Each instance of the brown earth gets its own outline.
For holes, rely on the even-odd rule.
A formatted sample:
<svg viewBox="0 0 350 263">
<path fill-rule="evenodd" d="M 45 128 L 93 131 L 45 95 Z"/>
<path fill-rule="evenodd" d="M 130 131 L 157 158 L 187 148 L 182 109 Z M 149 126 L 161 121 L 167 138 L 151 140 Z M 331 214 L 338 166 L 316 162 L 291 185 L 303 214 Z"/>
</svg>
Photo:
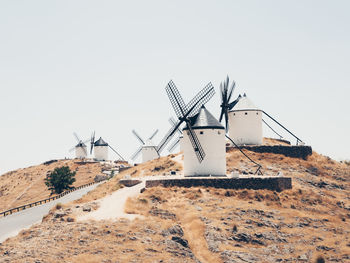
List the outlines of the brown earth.
<svg viewBox="0 0 350 263">
<path fill-rule="evenodd" d="M 84 163 L 76 159 L 74 160 L 59 160 L 51 163 L 34 166 L 9 172 L 0 177 L 0 211 L 4 211 L 8 209 L 16 207 L 33 202 L 44 199 L 50 196 L 50 192 L 44 182 L 45 177 L 49 171 L 53 171 L 56 167 L 69 166 L 72 171 L 76 171 L 76 181 L 72 186 L 78 186 L 92 182 L 93 182 L 96 175 L 101 174 L 102 166 L 98 163 Z"/>
<path fill-rule="evenodd" d="M 9 239 L 0 245 L 0 262 L 223 262 L 227 263 L 240 262 L 325 262 L 350 262 L 350 166 L 344 163 L 340 163 L 314 152 L 307 160 L 286 157 L 274 154 L 262 154 L 246 151 L 252 158 L 262 164 L 264 174 L 273 175 L 280 172 L 293 178 L 293 189 L 279 193 L 266 190 L 228 190 L 208 188 L 167 188 L 157 187 L 147 189 L 137 197 L 128 200 L 125 208 L 127 213 L 136 213 L 144 216 L 132 221 L 122 219 L 116 220 L 75 222 L 76 210 L 85 213 L 94 208 L 92 201 L 120 188 L 118 180 L 126 175 L 135 176 L 165 174 L 172 170 L 181 169 L 181 165 L 175 162 L 172 158 L 164 157 L 138 166 L 124 172 L 98 187 L 80 200 L 52 210 L 42 223 L 22 232 L 17 236 Z M 227 162 L 228 172 L 236 170 L 243 173 L 254 173 L 256 168 L 236 150 L 230 150 L 227 154 Z M 86 208 L 88 201 L 91 205 L 91 209 Z"/>
</svg>

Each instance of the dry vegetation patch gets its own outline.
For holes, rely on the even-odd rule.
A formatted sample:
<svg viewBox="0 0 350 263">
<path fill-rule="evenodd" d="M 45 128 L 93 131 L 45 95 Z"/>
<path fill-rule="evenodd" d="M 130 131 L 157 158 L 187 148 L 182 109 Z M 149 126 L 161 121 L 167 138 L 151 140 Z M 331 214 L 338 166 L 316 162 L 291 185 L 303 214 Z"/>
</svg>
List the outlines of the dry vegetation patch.
<svg viewBox="0 0 350 263">
<path fill-rule="evenodd" d="M 47 162 L 47 164 L 43 164 L 13 171 L 0 176 L 0 211 L 1 211 L 33 202 L 50 197 L 50 192 L 45 184 L 44 180 L 48 172 L 53 171 L 56 167 L 67 166 L 73 171 L 76 171 L 76 180 L 73 186 L 78 186 L 93 182 L 96 175 L 101 174 L 102 168 L 99 163 L 83 163 L 77 160 L 59 160 L 52 162 Z"/>
<path fill-rule="evenodd" d="M 173 187 L 169 188 L 156 187 L 148 189 L 136 197 L 127 199 L 125 211 L 132 214 L 139 214 L 144 216 L 131 221 L 121 219 L 116 221 L 68 222 L 70 212 L 96 200 L 120 188 L 118 181 L 126 175 L 136 176 L 161 175 L 172 170 L 181 169 L 180 164 L 169 158 L 162 158 L 129 169 L 101 185 L 77 202 L 52 210 L 43 223 L 23 232 L 19 235 L 4 242 L 0 247 L 0 255 L 11 262 L 21 262 L 26 258 L 38 259 L 47 262 L 67 261 L 74 262 L 150 262 L 277 262 L 350 262 L 350 211 L 349 184 L 350 170 L 348 165 L 336 162 L 314 152 L 306 161 L 274 154 L 262 154 L 247 151 L 252 158 L 262 163 L 266 174 L 274 174 L 281 170 L 284 175 L 293 177 L 293 189 L 284 191 L 280 193 L 266 190 L 228 190 L 202 187 L 188 188 Z M 230 150 L 227 154 L 228 170 L 249 171 L 251 164 L 243 158 L 237 150 Z"/>
</svg>

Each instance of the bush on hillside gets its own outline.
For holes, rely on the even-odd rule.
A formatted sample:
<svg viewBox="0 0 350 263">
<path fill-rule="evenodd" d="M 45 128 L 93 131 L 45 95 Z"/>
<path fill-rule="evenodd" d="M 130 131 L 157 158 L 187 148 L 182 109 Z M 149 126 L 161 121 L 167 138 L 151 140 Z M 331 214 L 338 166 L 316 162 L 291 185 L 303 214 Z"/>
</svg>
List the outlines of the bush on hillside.
<svg viewBox="0 0 350 263">
<path fill-rule="evenodd" d="M 45 179 L 45 183 L 48 188 L 51 192 L 52 195 L 54 193 L 59 194 L 63 192 L 63 191 L 68 190 L 73 188 L 72 185 L 76 180 L 75 178 L 76 172 L 71 172 L 70 168 L 67 166 L 61 166 L 63 167 L 58 167 L 48 174 L 47 175 Z"/>
</svg>

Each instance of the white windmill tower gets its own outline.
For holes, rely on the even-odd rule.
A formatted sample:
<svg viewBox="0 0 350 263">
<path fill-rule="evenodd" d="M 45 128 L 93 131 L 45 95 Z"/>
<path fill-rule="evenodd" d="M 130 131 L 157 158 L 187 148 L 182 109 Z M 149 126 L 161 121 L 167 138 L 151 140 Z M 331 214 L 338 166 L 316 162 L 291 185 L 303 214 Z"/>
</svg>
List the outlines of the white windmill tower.
<svg viewBox="0 0 350 263">
<path fill-rule="evenodd" d="M 210 175 L 215 176 L 221 176 L 226 175 L 226 156 L 225 133 L 225 129 L 215 117 L 203 106 L 202 106 L 198 114 L 191 119 L 191 128 L 198 138 L 203 149 L 206 154 L 205 158 L 202 162 L 198 162 L 197 158 L 191 143 L 190 130 L 189 126 L 186 126 L 183 130 L 184 134 L 182 144 L 184 155 L 184 175 L 191 176 L 201 175 L 206 176 Z"/>
<path fill-rule="evenodd" d="M 262 111 L 254 105 L 252 101 L 244 93 L 243 97 L 240 97 L 237 103 L 229 112 L 229 134 L 231 139 L 235 141 L 237 145 L 261 145 L 263 141 L 262 126 Z"/>
<path fill-rule="evenodd" d="M 145 141 L 139 136 L 135 130 L 132 130 L 132 132 L 139 141 L 140 141 L 141 145 L 133 155 L 132 154 L 131 160 L 133 160 L 133 161 L 137 158 L 140 153 L 142 154 L 142 163 L 152 160 L 153 160 L 159 157 L 159 154 L 157 150 L 157 146 L 154 144 L 152 140 L 158 132 L 158 129 Z"/>
<path fill-rule="evenodd" d="M 75 158 L 79 159 L 83 159 L 87 158 L 87 147 L 85 143 L 86 143 L 90 140 L 83 141 L 80 139 L 78 135 L 74 132 L 73 134 L 77 141 L 77 145 L 69 150 L 71 152 L 75 150 Z"/>
<path fill-rule="evenodd" d="M 211 82 L 204 88 L 186 105 L 172 80 L 167 85 L 166 90 L 172 105 L 179 120 L 175 124 L 169 131 L 158 147 L 158 152 L 170 141 L 182 123 L 186 123 L 186 126 L 183 130 L 183 138 L 181 144 L 182 149 L 184 153 L 184 176 L 206 176 L 210 175 L 217 176 L 222 176 L 226 175 L 226 159 L 225 136 L 225 129 L 209 112 L 203 105 L 210 100 L 215 93 L 214 89 Z"/>
<path fill-rule="evenodd" d="M 107 142 L 105 142 L 101 137 L 95 142 L 94 143 L 94 147 L 93 145 L 94 151 L 94 158 L 98 161 L 104 161 L 108 160 L 108 150 L 109 146 Z"/>
</svg>

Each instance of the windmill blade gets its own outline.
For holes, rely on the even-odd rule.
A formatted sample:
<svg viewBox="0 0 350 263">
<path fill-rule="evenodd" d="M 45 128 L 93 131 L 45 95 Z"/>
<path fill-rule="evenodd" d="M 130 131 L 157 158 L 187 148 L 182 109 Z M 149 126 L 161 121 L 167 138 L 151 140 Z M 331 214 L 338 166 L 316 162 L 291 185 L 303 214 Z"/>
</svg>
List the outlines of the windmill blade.
<svg viewBox="0 0 350 263">
<path fill-rule="evenodd" d="M 233 108 L 238 102 L 241 98 L 241 95 L 239 95 L 236 100 L 235 100 L 232 102 L 228 104 L 228 108 L 229 110 Z"/>
<path fill-rule="evenodd" d="M 235 85 L 236 85 L 235 81 L 233 81 L 231 86 L 228 91 L 227 100 L 226 98 L 227 104 L 228 104 L 231 99 L 234 89 L 235 89 Z"/>
<path fill-rule="evenodd" d="M 84 141 L 80 141 L 84 144 L 85 144 L 89 142 L 91 140 L 89 139 L 88 139 Z"/>
<path fill-rule="evenodd" d="M 210 82 L 186 105 L 186 116 L 184 117 L 192 117 L 197 114 L 201 106 L 208 102 L 213 96 L 214 96 L 215 92 L 213 85 Z"/>
<path fill-rule="evenodd" d="M 229 121 L 228 112 L 226 109 L 225 114 L 225 124 L 226 134 L 228 132 L 229 128 Z"/>
<path fill-rule="evenodd" d="M 225 108 L 226 96 L 227 92 L 226 94 L 225 88 L 223 83 L 220 83 L 220 89 L 221 99 L 221 103 L 220 108 L 221 106 L 221 111 L 219 119 L 220 123 L 221 122 L 225 112 Z"/>
<path fill-rule="evenodd" d="M 95 139 L 95 130 L 92 134 L 90 142 L 90 153 L 91 155 L 93 150 Z"/>
<path fill-rule="evenodd" d="M 169 123 L 173 126 L 177 125 L 176 124 L 176 120 L 172 117 L 169 118 Z M 181 129 L 179 128 L 178 127 L 177 131 L 179 134 L 180 135 L 184 134 L 183 133 Z"/>
<path fill-rule="evenodd" d="M 109 145 L 108 145 L 111 150 L 117 154 L 119 158 L 123 161 L 125 161 L 125 160 L 114 148 Z"/>
<path fill-rule="evenodd" d="M 142 150 L 142 146 L 140 146 L 135 153 L 131 156 L 131 160 L 133 160 L 134 161 L 141 152 Z"/>
<path fill-rule="evenodd" d="M 170 117 L 168 121 L 169 121 L 170 125 L 173 126 L 176 124 L 176 120 L 172 117 Z"/>
<path fill-rule="evenodd" d="M 169 130 L 158 145 L 157 148 L 157 152 L 159 153 L 163 152 L 162 151 L 166 146 L 172 138 L 177 130 L 178 130 L 182 122 L 183 121 L 177 121 Z"/>
<path fill-rule="evenodd" d="M 166 91 L 170 100 L 171 103 L 178 118 L 183 118 L 185 114 L 186 110 L 186 106 L 177 88 L 172 80 L 167 84 L 166 89 Z"/>
<path fill-rule="evenodd" d="M 177 147 L 180 142 L 180 138 L 179 137 L 175 140 L 174 140 L 172 144 L 168 147 L 168 151 L 171 152 Z"/>
<path fill-rule="evenodd" d="M 132 132 L 141 143 L 143 146 L 145 143 L 142 139 L 137 133 L 135 130 L 132 130 Z"/>
<path fill-rule="evenodd" d="M 69 149 L 69 153 L 70 152 L 74 151 L 76 147 L 72 147 L 74 148 Z"/>
<path fill-rule="evenodd" d="M 156 146 L 153 146 L 153 148 L 156 152 L 158 156 L 159 157 L 160 157 L 160 153 L 158 151 Z"/>
<path fill-rule="evenodd" d="M 81 141 L 78 135 L 74 132 L 73 133 L 73 134 L 76 139 L 79 144 Z"/>
<path fill-rule="evenodd" d="M 205 153 L 202 147 L 196 134 L 193 130 L 189 122 L 187 122 L 187 126 L 189 130 L 189 137 L 194 150 L 200 164 L 204 159 L 205 157 Z"/>
<path fill-rule="evenodd" d="M 157 134 L 159 130 L 157 129 L 149 138 L 149 140 L 152 140 L 156 134 Z"/>
</svg>

